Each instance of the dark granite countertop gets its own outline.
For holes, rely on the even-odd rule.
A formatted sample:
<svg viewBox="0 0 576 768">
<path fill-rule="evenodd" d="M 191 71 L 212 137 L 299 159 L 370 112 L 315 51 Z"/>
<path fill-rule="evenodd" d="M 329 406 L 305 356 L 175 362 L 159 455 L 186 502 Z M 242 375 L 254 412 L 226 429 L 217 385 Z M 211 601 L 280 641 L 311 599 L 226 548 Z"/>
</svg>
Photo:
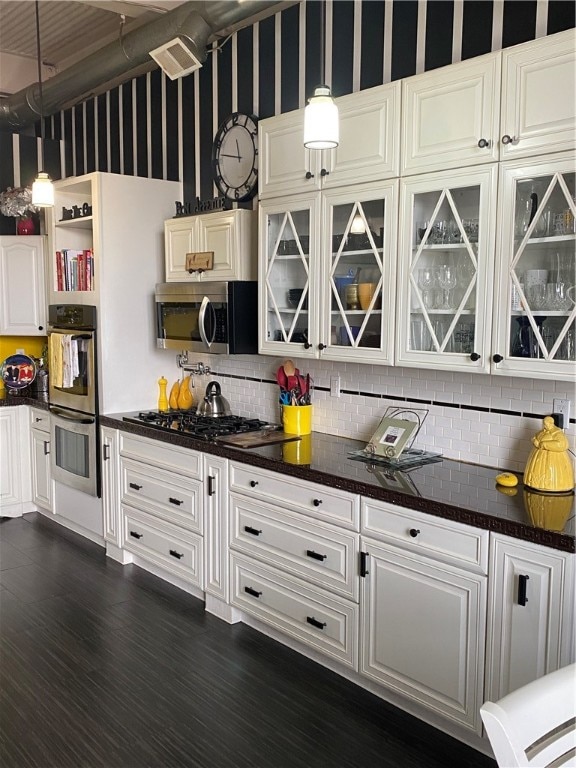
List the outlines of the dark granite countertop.
<svg viewBox="0 0 576 768">
<path fill-rule="evenodd" d="M 23 405 L 28 405 L 45 410 L 49 410 L 49 401 L 47 393 L 39 394 L 32 394 L 26 389 L 22 390 L 23 394 L 14 395 L 10 395 L 5 391 L 0 394 L 0 407 Z"/>
<path fill-rule="evenodd" d="M 362 442 L 315 432 L 299 441 L 248 449 L 235 448 L 123 421 L 123 416 L 134 415 L 129 413 L 101 416 L 101 425 L 230 459 L 387 502 L 565 551 L 574 552 L 576 524 L 574 494 L 544 494 L 528 490 L 520 483 L 514 491 L 499 491 L 494 480 L 499 471 L 491 468 L 445 459 L 407 471 L 393 471 L 384 466 L 351 459 L 348 453 L 365 447 Z"/>
</svg>

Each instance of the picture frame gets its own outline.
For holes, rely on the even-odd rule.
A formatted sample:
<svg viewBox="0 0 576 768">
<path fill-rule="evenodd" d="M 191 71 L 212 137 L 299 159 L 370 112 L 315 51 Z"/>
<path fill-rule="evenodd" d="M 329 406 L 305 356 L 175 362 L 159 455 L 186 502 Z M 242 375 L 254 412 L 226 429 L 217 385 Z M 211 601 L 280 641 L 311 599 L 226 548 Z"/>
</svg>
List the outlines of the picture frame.
<svg viewBox="0 0 576 768">
<path fill-rule="evenodd" d="M 390 459 L 399 457 L 404 449 L 409 443 L 413 435 L 419 427 L 419 423 L 412 420 L 384 417 L 377 428 L 366 447 L 366 451 L 377 456 L 382 456 Z"/>
</svg>

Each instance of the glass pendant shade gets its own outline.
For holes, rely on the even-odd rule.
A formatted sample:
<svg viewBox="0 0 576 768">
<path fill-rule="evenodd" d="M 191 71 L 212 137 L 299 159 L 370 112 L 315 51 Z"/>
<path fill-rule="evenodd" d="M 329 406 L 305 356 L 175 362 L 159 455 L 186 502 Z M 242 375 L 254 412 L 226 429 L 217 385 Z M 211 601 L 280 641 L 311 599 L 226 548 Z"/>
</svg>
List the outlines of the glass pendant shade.
<svg viewBox="0 0 576 768">
<path fill-rule="evenodd" d="M 305 109 L 304 120 L 304 147 L 311 149 L 328 149 L 337 147 L 339 143 L 339 130 L 338 109 L 331 96 L 330 88 L 324 84 L 316 88 L 313 95 Z"/>
<path fill-rule="evenodd" d="M 32 188 L 32 204 L 38 207 L 50 207 L 54 205 L 54 187 L 52 181 L 47 173 L 39 172 L 37 177 L 33 183 Z"/>
</svg>

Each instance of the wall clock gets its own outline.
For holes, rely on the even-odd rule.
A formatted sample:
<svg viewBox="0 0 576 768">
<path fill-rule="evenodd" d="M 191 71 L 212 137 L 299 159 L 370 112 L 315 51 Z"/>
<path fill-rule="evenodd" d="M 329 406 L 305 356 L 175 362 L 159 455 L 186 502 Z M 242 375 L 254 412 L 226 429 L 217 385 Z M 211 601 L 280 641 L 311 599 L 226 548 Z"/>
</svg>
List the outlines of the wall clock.
<svg viewBox="0 0 576 768">
<path fill-rule="evenodd" d="M 257 141 L 258 137 L 257 118 L 246 114 L 235 112 L 225 119 L 218 129 L 213 143 L 212 160 L 214 179 L 218 188 L 226 198 L 235 201 L 243 201 L 251 199 L 257 191 L 258 156 Z"/>
</svg>

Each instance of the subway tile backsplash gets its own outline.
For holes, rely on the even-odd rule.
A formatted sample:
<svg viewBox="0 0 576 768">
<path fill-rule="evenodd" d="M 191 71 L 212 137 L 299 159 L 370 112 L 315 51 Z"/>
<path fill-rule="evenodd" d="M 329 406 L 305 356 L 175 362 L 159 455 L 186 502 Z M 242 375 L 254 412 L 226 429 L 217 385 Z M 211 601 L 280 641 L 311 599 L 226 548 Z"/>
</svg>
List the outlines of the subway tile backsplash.
<svg viewBox="0 0 576 768">
<path fill-rule="evenodd" d="M 557 397 L 572 399 L 571 423 L 565 428 L 573 451 L 576 443 L 574 386 L 564 382 L 427 370 L 293 359 L 300 372 L 311 374 L 315 387 L 313 394 L 313 430 L 368 442 L 388 406 L 427 409 L 428 414 L 417 440 L 416 447 L 439 451 L 447 458 L 522 472 L 531 448 L 531 438 L 541 426 L 540 417 L 552 413 L 553 399 Z M 208 380 L 218 379 L 234 413 L 279 422 L 280 416 L 276 370 L 284 359 L 264 356 L 200 356 L 198 360 L 210 365 L 213 373 L 208 377 L 195 377 L 196 392 L 201 396 Z M 330 378 L 340 375 L 341 397 L 330 396 Z"/>
</svg>

